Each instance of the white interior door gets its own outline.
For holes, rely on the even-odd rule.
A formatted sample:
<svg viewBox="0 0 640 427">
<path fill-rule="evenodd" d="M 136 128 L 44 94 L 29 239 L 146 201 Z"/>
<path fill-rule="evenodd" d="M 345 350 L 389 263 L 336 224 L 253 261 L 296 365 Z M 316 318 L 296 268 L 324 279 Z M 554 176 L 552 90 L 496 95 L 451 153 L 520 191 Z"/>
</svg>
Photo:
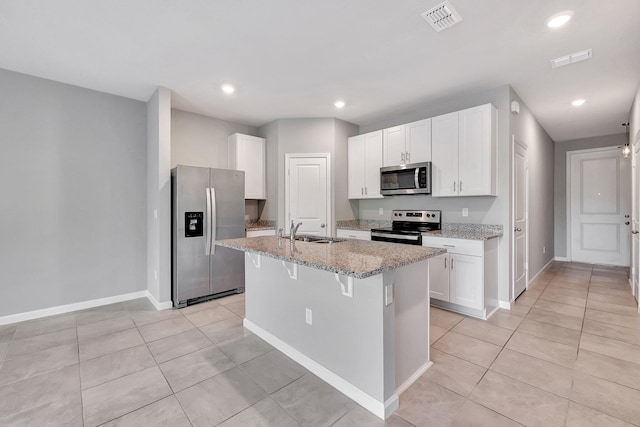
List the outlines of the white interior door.
<svg viewBox="0 0 640 427">
<path fill-rule="evenodd" d="M 286 228 L 289 233 L 291 221 L 296 224 L 301 221 L 302 225 L 298 229 L 298 234 L 328 235 L 330 217 L 329 212 L 329 180 L 328 165 L 329 161 L 328 154 L 321 155 L 309 155 L 309 157 L 300 157 L 293 155 L 287 155 L 288 172 L 285 180 L 287 197 L 285 203 L 287 203 Z"/>
<path fill-rule="evenodd" d="M 527 243 L 528 197 L 528 173 L 527 150 L 524 146 L 514 140 L 513 149 L 514 158 L 513 163 L 513 218 L 514 229 L 513 234 L 513 246 L 514 250 L 513 259 L 514 288 L 513 291 L 514 299 L 518 297 L 526 288 L 528 281 L 528 247 Z"/>
<path fill-rule="evenodd" d="M 569 153 L 570 187 L 569 196 L 571 260 L 579 262 L 625 266 L 630 265 L 630 230 L 631 199 L 630 188 L 630 160 L 622 157 L 620 148 L 615 147 L 602 149 L 584 150 Z"/>
</svg>

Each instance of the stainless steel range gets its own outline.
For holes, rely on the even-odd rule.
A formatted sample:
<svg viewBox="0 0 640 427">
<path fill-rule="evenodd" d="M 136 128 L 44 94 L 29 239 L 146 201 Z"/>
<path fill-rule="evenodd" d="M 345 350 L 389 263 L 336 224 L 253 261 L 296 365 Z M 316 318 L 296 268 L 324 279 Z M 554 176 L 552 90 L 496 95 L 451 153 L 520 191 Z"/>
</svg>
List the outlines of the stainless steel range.
<svg viewBox="0 0 640 427">
<path fill-rule="evenodd" d="M 417 245 L 422 245 L 422 232 L 441 229 L 441 211 L 433 210 L 416 211 L 402 210 L 392 210 L 392 227 L 375 229 L 371 229 L 371 241 L 383 241 L 397 243 Z"/>
</svg>

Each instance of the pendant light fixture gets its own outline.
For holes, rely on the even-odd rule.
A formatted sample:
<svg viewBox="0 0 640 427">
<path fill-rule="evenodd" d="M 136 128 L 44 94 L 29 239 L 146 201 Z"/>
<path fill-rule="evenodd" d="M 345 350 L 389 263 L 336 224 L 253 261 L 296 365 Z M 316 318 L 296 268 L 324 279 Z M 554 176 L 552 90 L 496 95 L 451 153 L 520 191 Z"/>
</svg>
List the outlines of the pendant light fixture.
<svg viewBox="0 0 640 427">
<path fill-rule="evenodd" d="M 629 135 L 630 137 L 629 130 L 629 122 L 626 122 L 621 125 L 625 127 L 625 131 L 626 141 L 622 149 L 622 154 L 624 158 L 628 158 L 631 154 L 631 150 L 629 140 L 630 140 Z"/>
</svg>

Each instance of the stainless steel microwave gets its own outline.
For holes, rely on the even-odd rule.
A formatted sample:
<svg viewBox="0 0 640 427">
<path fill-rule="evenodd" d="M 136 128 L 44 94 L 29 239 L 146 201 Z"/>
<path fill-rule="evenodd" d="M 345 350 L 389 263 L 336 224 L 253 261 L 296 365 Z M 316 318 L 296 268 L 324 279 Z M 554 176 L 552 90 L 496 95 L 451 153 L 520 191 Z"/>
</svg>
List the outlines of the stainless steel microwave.
<svg viewBox="0 0 640 427">
<path fill-rule="evenodd" d="M 432 190 L 432 162 L 423 162 L 403 165 L 384 167 L 380 168 L 380 186 L 382 195 L 403 195 L 426 194 L 431 194 Z"/>
</svg>

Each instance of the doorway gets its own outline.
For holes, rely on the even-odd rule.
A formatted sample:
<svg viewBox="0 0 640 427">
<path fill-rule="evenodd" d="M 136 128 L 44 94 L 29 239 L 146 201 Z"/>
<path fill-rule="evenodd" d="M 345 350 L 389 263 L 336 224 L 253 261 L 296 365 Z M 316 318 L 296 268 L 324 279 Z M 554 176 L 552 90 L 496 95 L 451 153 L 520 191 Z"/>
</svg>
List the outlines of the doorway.
<svg viewBox="0 0 640 427">
<path fill-rule="evenodd" d="M 304 234 L 327 236 L 330 234 L 331 214 L 331 191 L 330 154 L 326 153 L 313 154 L 304 153 L 300 154 L 285 154 L 286 169 L 285 174 L 285 224 L 287 232 L 290 233 L 290 225 L 292 221 L 296 224 L 302 222 L 297 233 Z"/>
<path fill-rule="evenodd" d="M 617 146 L 567 152 L 567 215 L 569 260 L 576 262 L 622 266 L 629 266 L 630 260 L 631 211 L 630 174 L 630 160 L 622 157 L 621 151 Z"/>
<path fill-rule="evenodd" d="M 512 267 L 513 275 L 513 296 L 514 300 L 523 292 L 526 290 L 528 283 L 528 172 L 527 146 L 516 140 L 514 135 L 512 138 L 513 166 L 513 183 L 512 212 L 513 232 L 512 236 L 513 242 L 513 263 Z"/>
</svg>

